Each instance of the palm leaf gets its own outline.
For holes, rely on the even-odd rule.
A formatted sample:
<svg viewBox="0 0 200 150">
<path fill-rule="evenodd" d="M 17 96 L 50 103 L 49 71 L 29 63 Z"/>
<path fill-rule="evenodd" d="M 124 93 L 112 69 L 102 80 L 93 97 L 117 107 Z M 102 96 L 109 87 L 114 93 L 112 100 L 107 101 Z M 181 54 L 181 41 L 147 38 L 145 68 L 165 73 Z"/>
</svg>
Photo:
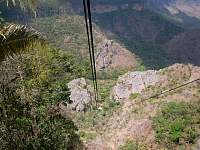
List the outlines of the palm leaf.
<svg viewBox="0 0 200 150">
<path fill-rule="evenodd" d="M 28 27 L 24 25 L 20 25 L 12 24 L 8 26 L 7 26 L 2 29 L 0 29 L 0 62 L 6 58 L 7 57 L 11 57 L 16 54 L 18 54 L 21 52 L 27 51 L 28 50 L 34 46 L 36 44 L 44 44 L 44 39 L 41 34 L 32 28 L 28 28 Z"/>
<path fill-rule="evenodd" d="M 7 6 L 11 5 L 11 4 L 15 6 L 17 5 L 21 7 L 22 9 L 26 9 L 27 8 L 33 10 L 35 10 L 36 6 L 37 6 L 38 0 L 2 0 L 5 1 L 7 4 Z"/>
</svg>

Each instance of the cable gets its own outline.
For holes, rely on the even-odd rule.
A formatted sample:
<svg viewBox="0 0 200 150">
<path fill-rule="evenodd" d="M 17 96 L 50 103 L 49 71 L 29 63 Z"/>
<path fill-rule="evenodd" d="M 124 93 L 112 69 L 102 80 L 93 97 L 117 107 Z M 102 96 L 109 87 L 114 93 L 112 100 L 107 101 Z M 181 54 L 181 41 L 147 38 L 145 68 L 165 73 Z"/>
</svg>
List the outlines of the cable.
<svg viewBox="0 0 200 150">
<path fill-rule="evenodd" d="M 150 99 L 157 98 L 160 96 L 165 94 L 176 90 L 187 85 L 191 84 L 195 82 L 200 81 L 200 78 L 198 78 L 196 79 L 191 81 L 178 86 L 167 90 L 161 92 L 149 97 L 149 98 L 144 99 L 141 101 L 139 102 L 143 102 L 146 101 Z"/>
<path fill-rule="evenodd" d="M 96 97 L 97 99 L 95 100 L 98 100 L 98 89 L 97 78 L 96 67 L 94 50 L 94 46 L 93 33 L 92 21 L 91 12 L 90 0 L 87 0 L 88 15 L 89 19 L 90 33 L 91 41 L 92 55 L 93 61 L 94 75 L 95 80 L 96 92 Z"/>
<path fill-rule="evenodd" d="M 85 17 L 85 21 L 87 33 L 88 44 L 90 56 L 90 63 L 92 71 L 93 83 L 94 87 L 95 99 L 97 108 L 98 106 L 97 102 L 98 98 L 98 90 L 97 85 L 96 68 L 95 63 L 94 46 L 93 38 L 92 25 L 91 13 L 90 6 L 90 0 L 89 2 L 88 0 L 86 4 L 86 0 L 83 0 L 84 12 Z M 89 17 L 89 26 L 88 23 L 88 15 Z"/>
<path fill-rule="evenodd" d="M 176 91 L 175 90 L 185 86 L 191 84 L 195 82 L 200 81 L 200 78 L 198 78 L 196 79 L 191 81 L 178 86 L 170 89 L 168 90 L 163 91 L 154 95 L 149 97 L 150 98 L 144 98 L 146 99 L 141 98 L 141 101 L 136 102 L 130 105 L 137 105 L 147 101 L 154 98 L 160 98 L 158 97 L 164 94 L 168 93 L 172 91 Z M 162 103 L 158 104 L 161 105 L 161 104 Z"/>
<path fill-rule="evenodd" d="M 90 39 L 89 30 L 88 23 L 87 19 L 88 21 L 87 17 L 88 19 L 87 12 L 87 8 L 85 0 L 83 0 L 84 11 L 85 21 L 87 35 L 88 43 L 89 52 L 90 56 L 90 62 L 92 73 L 93 82 L 94 88 L 96 91 L 95 84 L 96 86 L 95 82 L 94 73 L 93 64 L 93 60 L 91 50 Z"/>
</svg>

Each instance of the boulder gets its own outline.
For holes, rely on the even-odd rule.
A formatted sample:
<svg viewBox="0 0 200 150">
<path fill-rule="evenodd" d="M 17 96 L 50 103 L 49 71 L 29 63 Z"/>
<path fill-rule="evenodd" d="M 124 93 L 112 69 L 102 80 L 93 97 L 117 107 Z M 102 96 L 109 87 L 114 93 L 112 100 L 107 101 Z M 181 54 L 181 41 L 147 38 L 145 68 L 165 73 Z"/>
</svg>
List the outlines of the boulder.
<svg viewBox="0 0 200 150">
<path fill-rule="evenodd" d="M 158 82 L 159 82 L 161 78 L 158 72 L 153 70 L 147 70 L 149 71 L 139 72 L 140 71 L 133 72 L 129 72 L 126 74 L 120 77 L 119 78 L 116 86 L 113 88 L 111 96 L 116 100 L 121 100 L 128 99 L 132 93 L 140 93 L 149 86 L 153 86 L 154 85 Z"/>
<path fill-rule="evenodd" d="M 72 110 L 79 112 L 85 111 L 86 107 L 91 104 L 91 103 L 94 99 L 94 93 L 93 89 L 91 85 L 87 84 L 86 80 L 83 78 L 77 78 L 79 79 L 75 79 L 68 83 L 68 87 L 70 91 L 70 100 L 71 102 L 66 106 Z"/>
</svg>

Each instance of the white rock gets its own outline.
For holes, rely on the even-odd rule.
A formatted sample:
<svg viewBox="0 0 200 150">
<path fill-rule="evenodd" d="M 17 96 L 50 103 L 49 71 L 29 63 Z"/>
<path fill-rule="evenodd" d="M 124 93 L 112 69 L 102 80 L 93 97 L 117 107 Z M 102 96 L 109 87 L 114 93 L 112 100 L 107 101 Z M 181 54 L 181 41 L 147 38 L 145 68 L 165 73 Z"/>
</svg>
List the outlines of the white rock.
<svg viewBox="0 0 200 150">
<path fill-rule="evenodd" d="M 112 96 L 115 100 L 119 100 L 128 99 L 132 93 L 140 93 L 149 86 L 154 85 L 160 80 L 160 75 L 156 72 L 158 71 L 151 70 L 147 70 L 149 71 L 141 72 L 138 71 L 134 72 L 129 72 L 126 74 L 120 77 L 119 78 L 117 84 L 113 89 L 111 97 Z"/>
<path fill-rule="evenodd" d="M 85 110 L 87 105 L 89 105 L 94 99 L 94 95 L 93 88 L 89 85 L 87 84 L 85 79 L 83 78 L 77 78 L 79 79 L 72 80 L 72 81 L 68 83 L 68 87 L 70 91 L 70 99 L 72 103 L 68 104 L 68 108 L 69 108 L 76 111 L 80 112 Z"/>
</svg>

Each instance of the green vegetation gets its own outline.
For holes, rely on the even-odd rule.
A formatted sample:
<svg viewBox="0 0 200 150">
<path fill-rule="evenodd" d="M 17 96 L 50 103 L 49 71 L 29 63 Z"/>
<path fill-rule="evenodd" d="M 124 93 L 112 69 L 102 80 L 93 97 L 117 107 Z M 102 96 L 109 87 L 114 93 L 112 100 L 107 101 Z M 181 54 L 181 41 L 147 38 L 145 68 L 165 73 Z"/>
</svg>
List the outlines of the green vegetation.
<svg viewBox="0 0 200 150">
<path fill-rule="evenodd" d="M 58 16 L 50 16 L 53 14 L 47 14 L 40 18 L 32 19 L 31 24 L 39 31 L 43 32 L 50 44 L 44 47 L 38 44 L 40 38 L 40 34 L 32 34 L 37 32 L 28 32 L 24 26 L 13 25 L 8 27 L 5 32 L 0 28 L 0 63 L 0 145 L 0 149 L 46 149 L 71 150 L 75 149 L 80 150 L 84 149 L 82 141 L 87 142 L 96 138 L 97 134 L 104 130 L 104 126 L 113 115 L 118 108 L 122 107 L 120 103 L 110 98 L 111 91 L 119 75 L 123 74 L 128 70 L 109 70 L 105 72 L 98 73 L 98 86 L 99 94 L 98 109 L 93 105 L 89 111 L 82 113 L 70 112 L 63 115 L 60 106 L 61 102 L 70 103 L 69 94 L 67 83 L 75 78 L 84 77 L 92 82 L 90 66 L 88 59 L 88 47 L 84 21 L 83 17 L 68 12 L 64 15 Z M 135 70 L 143 71 L 149 68 L 159 68 L 167 65 L 172 62 L 166 55 L 161 45 L 168 41 L 174 36 L 182 32 L 181 28 L 149 11 L 139 12 L 127 9 L 118 14 L 118 12 L 113 12 L 106 17 L 105 14 L 97 15 L 98 24 L 107 29 L 115 29 L 115 19 L 113 16 L 117 15 L 126 26 L 131 35 L 119 31 L 115 32 L 118 40 L 122 42 L 136 53 L 141 59 L 140 65 Z M 156 132 L 156 138 L 158 143 L 172 149 L 186 143 L 193 144 L 199 135 L 200 123 L 200 108 L 198 103 L 171 102 L 163 106 L 159 115 L 154 118 L 153 125 Z M 135 23 L 129 24 L 130 21 L 138 20 L 143 23 L 138 26 L 147 25 L 146 18 L 149 18 L 149 25 L 153 26 L 152 31 L 155 32 L 156 37 L 147 37 L 142 34 L 137 33 Z M 137 141 L 129 140 L 118 149 L 123 150 L 143 150 L 148 148 L 142 143 Z M 56 9 L 62 4 L 66 4 L 65 1 L 44 0 L 41 4 L 39 10 L 46 8 L 47 12 Z M 95 27 L 95 46 L 102 40 L 104 35 Z M 139 100 L 139 93 L 130 94 L 130 99 L 135 100 Z M 0 27 L 5 25 L 5 20 L 0 13 Z M 134 108 L 134 113 L 139 113 L 144 110 L 139 106 Z M 34 0 L 30 0 L 30 5 L 34 4 Z M 21 3 L 25 6 L 32 9 L 29 5 Z M 116 0 L 118 4 L 121 4 L 120 0 Z M 130 17 L 130 19 L 123 17 L 124 15 Z M 4 14 L 8 11 L 5 7 Z M 155 28 L 160 30 L 158 32 L 153 29 Z M 159 90 L 148 87 L 155 91 Z M 14 4 L 15 1 L 8 0 Z M 172 83 L 177 84 L 178 80 Z M 126 35 L 130 39 L 125 39 Z"/>
<path fill-rule="evenodd" d="M 145 145 L 137 141 L 131 140 L 127 140 L 129 141 L 125 141 L 127 142 L 123 145 L 119 147 L 119 150 L 146 150 L 147 148 Z"/>
<path fill-rule="evenodd" d="M 83 77 L 88 75 L 89 71 L 86 64 L 82 66 L 78 62 L 75 57 L 71 54 L 47 47 L 35 47 L 35 50 L 23 55 L 13 57 L 13 59 L 9 59 L 1 63 L 1 70 L 0 107 L 1 114 L 0 119 L 1 120 L 0 131 L 1 138 L 0 142 L 3 149 L 69 149 L 83 147 L 76 132 L 78 130 L 74 124 L 70 119 L 66 119 L 61 116 L 57 107 L 59 103 L 63 101 L 67 102 L 69 99 L 69 92 L 67 88 L 67 83 L 75 77 Z"/>
<path fill-rule="evenodd" d="M 38 18 L 31 23 L 32 26 L 43 33 L 47 36 L 47 39 L 51 45 L 64 49 L 64 50 L 72 52 L 81 59 L 82 59 L 89 55 L 88 48 L 88 44 L 85 26 L 84 18 L 80 16 L 74 14 L 68 13 L 65 14 L 60 16 L 52 16 L 48 17 Z M 98 35 L 95 31 L 94 33 L 95 47 L 101 41 L 103 37 Z M 96 27 L 94 29 L 98 31 Z"/>
<path fill-rule="evenodd" d="M 79 134 L 79 135 L 81 139 L 81 140 L 86 141 L 94 139 L 96 136 L 96 134 L 91 132 L 80 131 Z"/>
<path fill-rule="evenodd" d="M 35 30 L 34 30 L 23 25 L 9 24 L 8 26 L 4 26 L 1 30 L 0 28 L 0 42 L 1 40 L 0 47 L 0 62 L 6 58 L 15 55 L 13 54 L 18 54 L 21 52 L 26 51 L 35 46 L 36 45 L 45 43 L 44 42 L 44 40 L 41 34 Z"/>
<path fill-rule="evenodd" d="M 67 87 L 67 83 L 74 78 L 83 77 L 91 79 L 90 66 L 87 57 L 88 53 L 87 40 L 84 21 L 82 17 L 70 13 L 62 16 L 54 16 L 43 18 L 38 18 L 32 22 L 33 26 L 44 34 L 51 46 L 47 45 L 43 47 L 40 45 L 32 45 L 28 51 L 23 51 L 19 46 L 19 52 L 13 53 L 12 58 L 8 57 L 0 64 L 1 71 L 0 78 L 0 118 L 1 122 L 0 127 L 0 144 L 2 149 L 84 149 L 81 140 L 89 140 L 94 138 L 95 134 L 82 131 L 78 132 L 78 129 L 70 117 L 67 116 L 63 117 L 60 112 L 59 105 L 62 102 L 69 102 L 69 91 Z M 84 114 L 77 114 L 75 120 L 80 127 L 91 127 L 96 124 L 101 120 L 105 121 L 110 116 L 111 116 L 114 110 L 119 107 L 119 103 L 109 99 L 111 87 L 115 84 L 115 80 L 103 80 L 99 85 L 100 97 L 100 104 L 103 110 L 91 110 Z M 97 43 L 102 40 L 103 37 L 98 35 L 95 39 L 96 44 Z M 53 48 L 50 46 L 61 48 L 59 49 Z M 11 55 L 10 52 L 7 56 Z"/>
<path fill-rule="evenodd" d="M 104 70 L 97 72 L 97 78 L 100 80 L 117 80 L 119 76 L 124 74 L 128 72 L 128 69 L 107 69 L 109 70 Z"/>
<path fill-rule="evenodd" d="M 137 98 L 140 94 L 138 93 L 131 93 L 130 97 L 128 98 L 132 100 L 133 100 Z"/>
<path fill-rule="evenodd" d="M 177 102 L 172 102 L 165 104 L 161 109 L 161 114 L 154 118 L 153 123 L 154 121 L 154 128 L 156 132 L 156 138 L 157 140 L 161 145 L 166 147 L 172 149 L 179 146 L 184 146 L 187 142 L 187 144 L 191 144 L 195 143 L 196 138 L 199 136 L 200 122 L 199 123 L 200 117 L 200 107 L 199 103 L 195 103 Z"/>
<path fill-rule="evenodd" d="M 90 129 L 94 127 L 95 125 L 99 125 L 101 126 L 106 122 L 108 118 L 112 116 L 113 112 L 121 106 L 120 103 L 111 99 L 110 98 L 110 93 L 113 86 L 115 85 L 116 81 L 114 80 L 98 80 L 99 99 L 99 104 L 101 108 L 101 110 L 98 110 L 94 109 L 83 114 L 78 114 L 75 119 L 76 124 L 78 124 L 80 129 Z"/>
<path fill-rule="evenodd" d="M 118 39 L 122 43 L 129 49 L 134 53 L 141 58 L 142 62 L 147 68 L 156 69 L 165 67 L 173 63 L 172 59 L 164 50 L 162 46 L 171 39 L 178 34 L 183 32 L 184 30 L 180 27 L 173 23 L 167 19 L 149 10 L 138 11 L 131 9 L 120 10 L 107 13 L 97 14 L 93 14 L 96 19 L 96 24 L 100 26 L 100 27 L 104 29 L 112 32 L 112 38 Z"/>
</svg>

